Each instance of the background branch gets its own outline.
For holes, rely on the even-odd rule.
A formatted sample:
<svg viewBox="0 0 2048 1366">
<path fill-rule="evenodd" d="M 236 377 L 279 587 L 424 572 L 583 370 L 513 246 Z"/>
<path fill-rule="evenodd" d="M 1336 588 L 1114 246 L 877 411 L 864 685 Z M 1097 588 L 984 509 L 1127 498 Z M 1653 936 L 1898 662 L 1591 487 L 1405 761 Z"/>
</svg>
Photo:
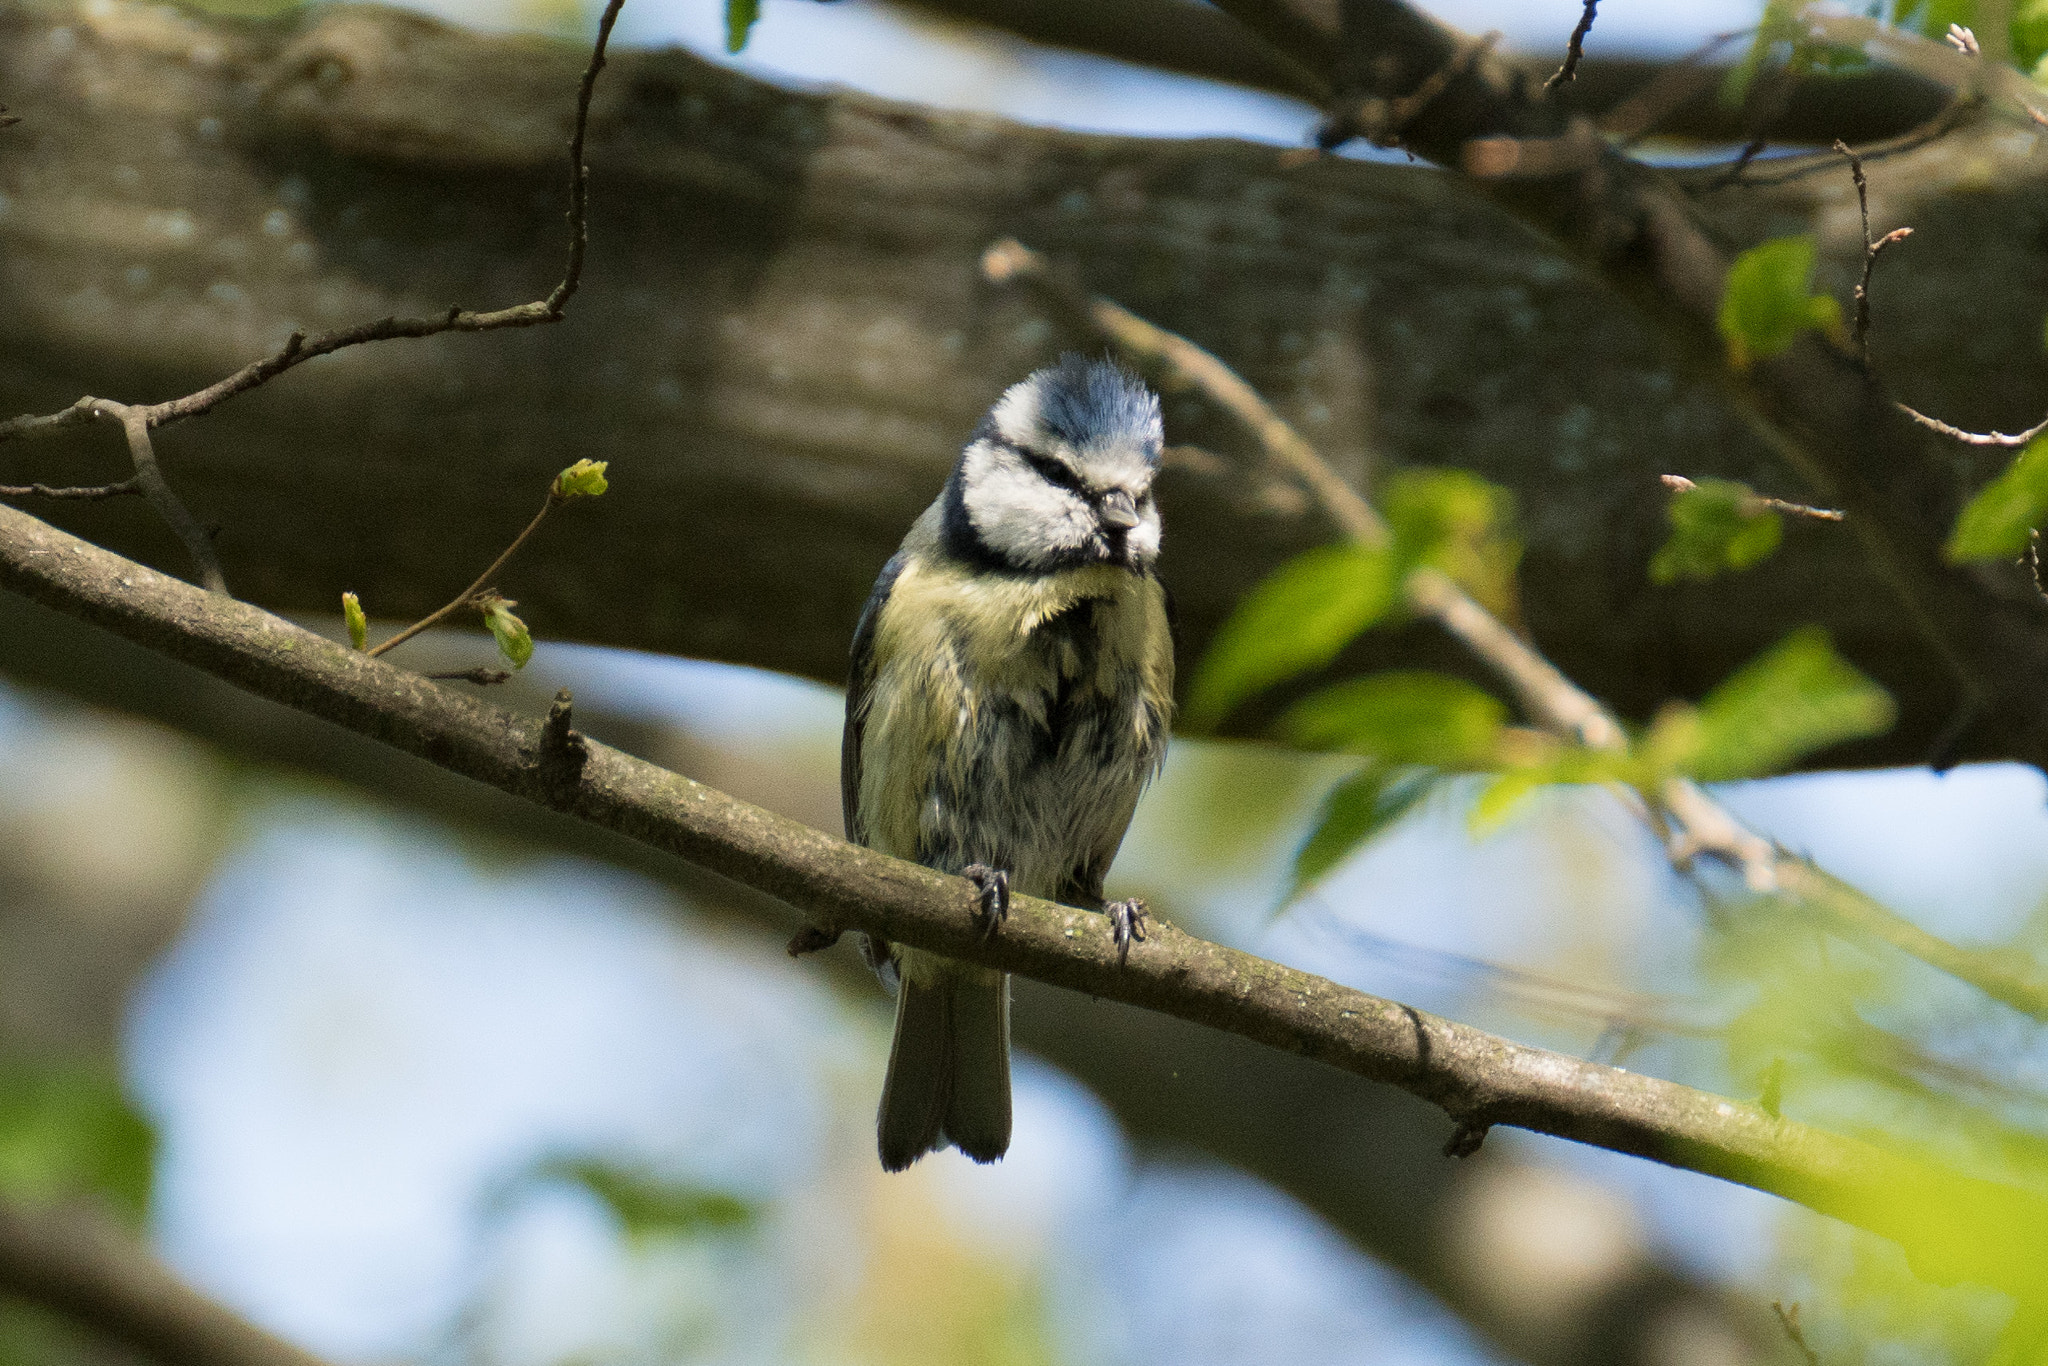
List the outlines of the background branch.
<svg viewBox="0 0 2048 1366">
<path fill-rule="evenodd" d="M 0 1291 L 57 1311 L 168 1366 L 328 1366 L 321 1358 L 253 1324 L 186 1284 L 105 1215 L 90 1206 L 39 1208 L 0 1201 Z"/>
</svg>

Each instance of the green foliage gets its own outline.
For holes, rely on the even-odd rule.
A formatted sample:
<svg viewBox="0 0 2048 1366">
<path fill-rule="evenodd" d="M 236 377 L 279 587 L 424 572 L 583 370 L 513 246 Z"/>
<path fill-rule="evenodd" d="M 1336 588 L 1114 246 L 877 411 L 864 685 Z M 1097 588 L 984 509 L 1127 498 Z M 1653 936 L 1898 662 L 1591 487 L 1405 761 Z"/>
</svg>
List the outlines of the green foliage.
<svg viewBox="0 0 2048 1366">
<path fill-rule="evenodd" d="M 1676 768 L 1702 781 L 1729 781 L 1777 773 L 1809 754 L 1844 741 L 1884 733 L 1896 718 L 1890 695 L 1836 654 L 1824 629 L 1812 626 L 1797 631 L 1719 685 L 1700 705 L 1687 744 L 1668 746 Z M 1659 720 L 1668 733 L 1674 723 Z"/>
<path fill-rule="evenodd" d="M 759 1223 L 759 1208 L 729 1193 L 664 1180 L 639 1170 L 595 1158 L 583 1157 L 547 1161 L 535 1174 L 567 1180 L 584 1187 L 604 1202 L 631 1238 L 685 1237 L 746 1231 Z"/>
<path fill-rule="evenodd" d="M 608 462 L 581 459 L 559 473 L 550 491 L 554 498 L 563 500 L 580 497 L 595 497 L 603 495 L 608 489 L 607 477 Z"/>
<path fill-rule="evenodd" d="M 2031 73 L 2037 81 L 2042 78 L 2041 66 L 2044 56 L 2048 56 L 2048 0 L 2021 0 L 2014 5 L 2010 18 L 2010 35 L 2013 59 L 2021 70 Z"/>
<path fill-rule="evenodd" d="M 760 0 L 725 0 L 726 51 L 730 54 L 736 54 L 743 50 L 748 40 L 751 29 L 760 16 Z"/>
<path fill-rule="evenodd" d="M 1218 635 L 1196 671 L 1180 728 L 1193 734 L 1214 728 L 1239 702 L 1265 688 L 1328 664 L 1359 634 L 1385 618 L 1397 605 L 1401 582 L 1412 569 L 1427 565 L 1448 574 L 1497 615 L 1512 619 L 1515 607 L 1514 577 L 1521 549 L 1508 530 L 1513 511 L 1512 495 L 1463 470 L 1414 468 L 1389 478 L 1380 502 L 1392 532 L 1390 548 L 1371 548 L 1350 544 L 1315 548 L 1284 564 L 1244 598 Z"/>
<path fill-rule="evenodd" d="M 1296 854 L 1291 880 L 1282 904 L 1286 904 L 1415 807 L 1442 780 L 1442 773 L 1426 767 L 1405 767 L 1372 761 L 1335 785 L 1326 796 L 1307 835 Z"/>
<path fill-rule="evenodd" d="M 1599 783 L 1618 783 L 1640 787 L 1654 786 L 1654 776 L 1640 757 L 1631 750 L 1596 750 L 1557 742 L 1533 743 L 1481 790 L 1468 812 L 1468 825 L 1475 834 L 1490 833 L 1519 811 L 1528 798 L 1547 786 Z"/>
<path fill-rule="evenodd" d="M 363 652 L 367 645 L 367 617 L 355 592 L 346 592 L 342 595 L 343 613 L 349 638 L 353 649 Z"/>
<path fill-rule="evenodd" d="M 1406 814 L 1449 773 L 1493 766 L 1508 711 L 1496 698 L 1469 683 L 1447 675 L 1416 671 L 1383 673 L 1335 685 L 1298 702 L 1282 717 L 1277 730 L 1291 743 L 1306 749 L 1343 751 L 1367 756 L 1369 762 L 1329 791 L 1296 857 L 1288 901 Z"/>
<path fill-rule="evenodd" d="M 1392 764 L 1421 764 L 1454 770 L 1490 765 L 1508 712 L 1503 703 L 1472 684 L 1448 675 L 1418 671 L 1383 673 L 1338 684 L 1307 697 L 1288 710 L 1279 723 L 1279 731 L 1290 743 L 1305 749 L 1353 752 Z"/>
<path fill-rule="evenodd" d="M 1345 544 L 1313 548 L 1283 565 L 1248 594 L 1225 623 L 1198 668 L 1180 728 L 1191 733 L 1212 729 L 1241 701 L 1265 687 L 1329 663 L 1350 641 L 1385 615 L 1394 602 L 1397 588 L 1396 566 L 1391 552 Z"/>
<path fill-rule="evenodd" d="M 1743 484 L 1719 479 L 1705 479 L 1673 496 L 1666 510 L 1672 533 L 1650 562 L 1649 575 L 1653 582 L 1665 586 L 1681 578 L 1704 581 L 1724 572 L 1746 569 L 1768 557 L 1781 544 L 1782 519 Z"/>
<path fill-rule="evenodd" d="M 2048 520 L 2048 437 L 2037 437 L 2027 445 L 2006 471 L 1978 492 L 1964 509 L 1953 529 L 1944 553 L 1951 562 L 2009 558 L 2025 550 L 2030 532 Z"/>
<path fill-rule="evenodd" d="M 1782 51 L 1802 36 L 1802 30 L 1795 20 L 1797 5 L 1790 0 L 1768 0 L 1755 32 L 1754 37 L 1742 60 L 1732 67 L 1722 82 L 1718 94 L 1724 109 L 1737 109 L 1744 103 L 1755 80 L 1774 50 Z"/>
<path fill-rule="evenodd" d="M 1469 817 L 1475 831 L 1488 831 L 1510 817 L 1530 795 L 1544 786 L 1617 782 L 1650 794 L 1679 775 L 1712 782 L 1767 776 L 1831 744 L 1884 732 L 1896 715 L 1889 695 L 1835 653 L 1824 630 L 1805 627 L 1725 680 L 1696 708 L 1681 703 L 1665 707 L 1646 734 L 1636 735 L 1626 749 L 1595 751 L 1542 737 L 1519 736 L 1516 746 L 1501 745 L 1500 773 L 1476 798 Z"/>
<path fill-rule="evenodd" d="M 1773 238 L 1741 254 L 1728 271 L 1717 321 L 1732 367 L 1739 371 L 1787 350 L 1805 331 L 1819 329 L 1839 341 L 1843 336 L 1840 304 L 1831 296 L 1809 293 L 1818 248 L 1812 235 Z"/>
<path fill-rule="evenodd" d="M 0 1301 L 0 1366 L 81 1366 L 85 1363 L 105 1361 L 110 1357 L 103 1339 L 94 1338 L 88 1329 L 47 1309 L 20 1301 Z"/>
<path fill-rule="evenodd" d="M 494 595 L 481 599 L 477 603 L 502 655 L 515 669 L 524 667 L 530 661 L 534 646 L 529 627 L 509 609 L 517 605 L 515 601 Z"/>
<path fill-rule="evenodd" d="M 1512 621 L 1516 615 L 1515 577 L 1522 547 L 1510 532 L 1514 511 L 1513 494 L 1463 469 L 1402 469 L 1387 480 L 1378 500 L 1394 535 L 1395 552 L 1402 574 L 1423 564 L 1442 570 L 1497 616 Z"/>
<path fill-rule="evenodd" d="M 95 1066 L 0 1063 L 0 1193 L 11 1199 L 41 1204 L 93 1194 L 110 1199 L 118 1209 L 139 1220 L 149 1199 L 155 1140 L 149 1125 L 128 1105 L 112 1072 Z"/>
</svg>

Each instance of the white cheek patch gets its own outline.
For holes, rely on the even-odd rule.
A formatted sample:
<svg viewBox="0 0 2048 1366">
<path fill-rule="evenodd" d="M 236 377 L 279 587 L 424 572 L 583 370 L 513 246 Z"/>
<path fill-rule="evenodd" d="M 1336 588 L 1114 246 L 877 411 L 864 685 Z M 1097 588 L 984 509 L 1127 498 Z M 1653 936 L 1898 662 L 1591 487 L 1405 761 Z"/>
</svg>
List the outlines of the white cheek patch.
<svg viewBox="0 0 2048 1366">
<path fill-rule="evenodd" d="M 1156 507 L 1147 507 L 1138 525 L 1128 530 L 1124 542 L 1128 555 L 1135 561 L 1143 562 L 1152 560 L 1158 555 L 1161 543 L 1162 527 L 1161 519 Z"/>
<path fill-rule="evenodd" d="M 1073 493 L 1057 488 L 1017 461 L 999 458 L 984 445 L 970 455 L 962 495 L 970 521 L 983 540 L 999 555 L 1026 562 L 1088 546 L 1095 536 L 1094 518 L 1088 506 Z"/>
</svg>

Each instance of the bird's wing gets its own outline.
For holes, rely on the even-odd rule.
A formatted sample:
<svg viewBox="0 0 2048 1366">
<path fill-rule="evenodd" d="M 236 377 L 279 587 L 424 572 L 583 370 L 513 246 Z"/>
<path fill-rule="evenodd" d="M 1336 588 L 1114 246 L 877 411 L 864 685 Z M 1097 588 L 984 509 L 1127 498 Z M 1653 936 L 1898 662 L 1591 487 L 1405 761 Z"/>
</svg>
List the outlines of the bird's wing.
<svg viewBox="0 0 2048 1366">
<path fill-rule="evenodd" d="M 851 650 L 851 663 L 846 694 L 846 718 L 842 735 L 841 788 L 844 827 L 849 841 L 866 845 L 867 833 L 859 811 L 863 732 L 877 669 L 874 648 L 880 614 L 905 564 L 905 554 L 899 551 L 882 570 L 861 612 Z"/>
</svg>

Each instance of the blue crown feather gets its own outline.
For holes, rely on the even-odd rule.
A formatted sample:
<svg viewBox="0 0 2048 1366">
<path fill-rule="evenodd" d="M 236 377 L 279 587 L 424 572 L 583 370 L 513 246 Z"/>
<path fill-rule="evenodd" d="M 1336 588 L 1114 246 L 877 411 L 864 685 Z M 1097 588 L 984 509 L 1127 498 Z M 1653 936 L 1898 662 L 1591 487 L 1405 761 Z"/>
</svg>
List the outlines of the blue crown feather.
<svg viewBox="0 0 2048 1366">
<path fill-rule="evenodd" d="M 1158 399 L 1137 376 L 1111 360 L 1094 360 L 1069 352 L 1055 365 L 1034 374 L 1039 392 L 1038 422 L 1049 433 L 1075 447 L 1112 443 L 1137 445 L 1156 464 L 1164 435 Z"/>
</svg>

